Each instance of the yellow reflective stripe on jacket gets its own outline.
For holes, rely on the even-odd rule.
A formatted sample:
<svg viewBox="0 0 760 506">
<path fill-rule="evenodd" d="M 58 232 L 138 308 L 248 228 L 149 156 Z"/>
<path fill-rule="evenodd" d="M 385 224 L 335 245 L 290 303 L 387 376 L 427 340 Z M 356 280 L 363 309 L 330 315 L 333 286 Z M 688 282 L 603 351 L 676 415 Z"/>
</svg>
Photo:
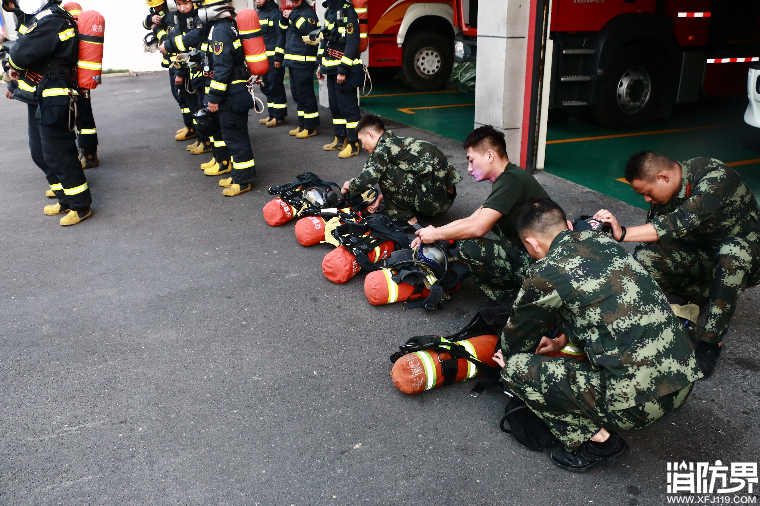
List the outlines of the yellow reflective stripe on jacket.
<svg viewBox="0 0 760 506">
<path fill-rule="evenodd" d="M 13 68 L 17 70 L 21 71 L 24 70 L 13 62 L 12 58 L 9 57 L 9 63 Z"/>
<path fill-rule="evenodd" d="M 165 36 L 167 35 L 167 34 L 166 30 L 162 30 L 157 33 L 157 38 L 160 39 Z"/>
<path fill-rule="evenodd" d="M 239 170 L 245 169 L 248 168 L 255 166 L 255 163 L 253 159 L 249 161 L 245 162 L 241 162 L 239 163 L 234 161 L 234 158 L 233 160 L 233 168 Z"/>
<path fill-rule="evenodd" d="M 83 61 L 78 61 L 77 67 L 93 70 L 102 70 L 102 63 Z"/>
<path fill-rule="evenodd" d="M 325 25 L 327 29 L 332 30 L 335 25 L 335 23 L 331 23 L 327 21 L 324 23 L 326 23 Z"/>
<path fill-rule="evenodd" d="M 88 189 L 88 185 L 85 181 L 85 183 L 81 185 L 74 188 L 69 189 L 65 189 L 63 190 L 65 194 L 65 195 L 70 196 L 76 195 L 83 192 Z"/>
<path fill-rule="evenodd" d="M 307 56 L 299 55 L 285 54 L 283 58 L 302 62 L 311 61 L 316 62 L 316 56 Z"/>
<path fill-rule="evenodd" d="M 28 30 L 28 27 L 22 24 L 23 25 L 20 25 L 18 29 L 18 33 L 22 35 L 26 34 Z"/>
<path fill-rule="evenodd" d="M 279 27 L 284 30 L 285 30 L 289 27 L 288 26 L 287 24 L 283 25 L 282 23 L 279 23 Z"/>
<path fill-rule="evenodd" d="M 280 47 L 277 47 L 275 50 L 276 53 L 284 54 L 284 49 Z"/>
<path fill-rule="evenodd" d="M 257 62 L 262 61 L 267 59 L 267 56 L 268 52 L 256 55 L 246 55 L 246 57 L 245 58 L 247 62 Z"/>
<path fill-rule="evenodd" d="M 295 24 L 296 28 L 300 28 L 305 21 L 305 18 L 302 17 L 297 20 Z"/>
<path fill-rule="evenodd" d="M 322 65 L 326 67 L 331 67 L 339 65 L 342 62 L 339 60 L 328 60 L 326 59 L 322 61 Z"/>
<path fill-rule="evenodd" d="M 23 80 L 19 80 L 18 83 L 18 88 L 19 88 L 24 91 L 31 93 L 36 93 L 36 86 L 33 87 L 31 86 Z"/>
<path fill-rule="evenodd" d="M 69 88 L 51 88 L 43 90 L 42 95 L 43 97 L 66 96 L 72 94 L 73 90 Z"/>
<path fill-rule="evenodd" d="M 236 48 L 234 49 L 240 48 L 242 44 L 240 40 L 238 39 L 236 39 L 233 43 L 233 48 Z"/>
<path fill-rule="evenodd" d="M 183 52 L 186 51 L 182 38 L 184 38 L 180 35 L 176 37 L 175 38 L 175 46 L 176 44 L 178 50 Z"/>
<path fill-rule="evenodd" d="M 217 90 L 222 91 L 226 91 L 227 87 L 227 84 L 221 83 L 217 81 L 213 80 L 210 83 L 210 87 Z"/>
<path fill-rule="evenodd" d="M 273 51 L 268 50 L 267 49 L 266 54 L 268 57 L 273 56 L 275 55 L 276 51 L 272 50 Z"/>
<path fill-rule="evenodd" d="M 200 48 L 202 52 L 203 51 L 208 52 L 209 48 L 209 45 L 206 43 L 202 43 Z"/>
<path fill-rule="evenodd" d="M 241 84 L 248 83 L 248 81 L 246 80 L 235 80 L 234 82 L 233 80 L 231 84 Z"/>
</svg>

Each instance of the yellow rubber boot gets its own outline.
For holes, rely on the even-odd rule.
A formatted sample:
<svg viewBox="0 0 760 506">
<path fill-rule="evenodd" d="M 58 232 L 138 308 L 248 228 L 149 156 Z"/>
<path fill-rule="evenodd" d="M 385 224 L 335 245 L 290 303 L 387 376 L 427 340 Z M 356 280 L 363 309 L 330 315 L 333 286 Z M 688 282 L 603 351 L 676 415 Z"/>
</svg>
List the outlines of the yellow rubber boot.
<svg viewBox="0 0 760 506">
<path fill-rule="evenodd" d="M 259 120 L 259 124 L 262 125 L 267 125 L 267 123 L 273 118 L 262 118 Z"/>
<path fill-rule="evenodd" d="M 51 198 L 55 198 L 56 196 L 53 190 L 52 189 L 48 189 L 45 194 L 46 197 Z"/>
<path fill-rule="evenodd" d="M 231 172 L 232 168 L 229 160 L 224 161 L 220 162 L 209 168 L 204 170 L 204 174 L 208 176 L 216 176 Z"/>
<path fill-rule="evenodd" d="M 208 162 L 204 163 L 200 165 L 201 169 L 204 170 L 208 168 L 213 167 L 216 163 L 216 162 L 215 158 L 211 157 L 213 158 Z"/>
<path fill-rule="evenodd" d="M 346 143 L 345 148 L 338 154 L 339 158 L 344 159 L 350 158 L 358 155 L 360 151 L 359 148 L 359 142 L 355 142 L 353 143 Z"/>
<path fill-rule="evenodd" d="M 274 128 L 282 125 L 286 122 L 285 119 L 279 119 L 271 118 L 265 125 L 269 128 Z"/>
<path fill-rule="evenodd" d="M 187 127 L 184 127 L 176 131 L 176 135 L 178 135 L 182 133 L 187 130 Z"/>
<path fill-rule="evenodd" d="M 86 219 L 92 216 L 92 211 L 89 207 L 86 209 L 76 211 L 72 210 L 65 216 L 60 219 L 60 224 L 63 226 L 69 226 L 77 224 Z"/>
<path fill-rule="evenodd" d="M 347 141 L 345 137 L 340 137 L 336 136 L 333 141 L 329 144 L 324 145 L 323 148 L 326 151 L 338 151 L 342 150 L 345 146 Z"/>
<path fill-rule="evenodd" d="M 223 190 L 223 195 L 229 197 L 236 196 L 251 190 L 253 185 L 249 183 L 243 184 L 233 184 Z"/>
<path fill-rule="evenodd" d="M 197 155 L 208 153 L 212 151 L 212 142 L 199 142 L 196 148 L 190 150 L 190 154 Z"/>
<path fill-rule="evenodd" d="M 232 184 L 232 177 L 228 177 L 230 178 L 226 178 L 219 180 L 219 186 L 224 187 L 230 187 Z"/>
<path fill-rule="evenodd" d="M 289 131 L 289 135 L 294 136 L 298 136 L 296 135 L 302 131 L 302 130 L 300 126 L 297 126 L 297 127 Z"/>
<path fill-rule="evenodd" d="M 186 150 L 191 151 L 199 147 L 200 143 L 200 140 L 198 139 L 193 143 L 187 146 L 186 145 Z"/>
<path fill-rule="evenodd" d="M 176 137 L 175 135 L 175 140 L 179 141 L 183 141 L 188 140 L 192 138 L 195 138 L 196 136 L 195 130 L 191 128 L 185 127 L 184 129 L 177 133 Z"/>
<path fill-rule="evenodd" d="M 52 216 L 60 214 L 65 214 L 69 212 L 69 210 L 61 207 L 60 203 L 56 203 L 51 205 L 45 206 L 43 210 L 44 214 L 49 215 L 47 216 Z"/>
<path fill-rule="evenodd" d="M 317 135 L 317 129 L 310 130 L 306 129 L 302 129 L 301 131 L 296 134 L 296 138 L 301 139 L 303 139 L 311 137 Z"/>
</svg>

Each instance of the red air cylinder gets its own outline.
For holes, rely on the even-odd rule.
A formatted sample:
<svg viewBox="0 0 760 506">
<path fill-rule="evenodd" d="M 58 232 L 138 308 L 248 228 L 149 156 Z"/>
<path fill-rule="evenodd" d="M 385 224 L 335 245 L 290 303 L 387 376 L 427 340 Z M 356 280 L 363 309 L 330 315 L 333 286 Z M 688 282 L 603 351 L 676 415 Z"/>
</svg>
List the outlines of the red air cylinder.
<svg viewBox="0 0 760 506">
<path fill-rule="evenodd" d="M 361 269 L 355 259 L 355 256 L 343 246 L 340 246 L 335 249 L 326 255 L 322 263 L 323 273 L 327 279 L 337 284 L 341 284 L 345 283 L 358 273 Z M 368 253 L 369 262 L 376 263 L 388 257 L 394 250 L 394 245 L 393 241 L 385 241 Z"/>
<path fill-rule="evenodd" d="M 405 302 L 411 297 L 415 289 L 413 285 L 406 283 L 397 284 L 393 281 L 392 277 L 394 273 L 389 269 L 381 269 L 370 273 L 366 276 L 364 286 L 365 295 L 371 305 L 384 305 L 399 302 Z M 423 289 L 421 295 L 424 299 L 430 294 L 429 290 Z"/>
<path fill-rule="evenodd" d="M 290 221 L 296 217 L 298 211 L 292 206 L 280 198 L 276 198 L 266 204 L 263 209 L 263 214 L 266 221 L 270 226 L 280 226 Z"/>
<path fill-rule="evenodd" d="M 76 2 L 71 1 L 62 5 L 63 9 L 67 11 L 76 21 L 82 12 L 82 8 L 80 4 Z"/>
<path fill-rule="evenodd" d="M 239 33 L 239 37 L 242 42 L 247 64 L 252 74 L 258 76 L 264 76 L 269 70 L 269 62 L 267 57 L 265 44 L 261 34 L 260 21 L 257 13 L 251 9 L 243 9 L 237 13 L 236 17 Z"/>
<path fill-rule="evenodd" d="M 448 352 L 438 353 L 432 350 L 424 350 L 404 355 L 396 361 L 390 373 L 393 383 L 402 393 L 415 394 L 441 386 L 444 380 L 441 361 L 452 358 Z M 482 335 L 456 342 L 461 345 L 475 358 L 487 365 L 493 367 L 499 367 L 492 359 L 499 338 L 495 335 Z M 463 358 L 457 360 L 457 382 L 477 376 L 479 372 L 475 365 L 468 360 Z"/>
<path fill-rule="evenodd" d="M 360 44 L 359 53 L 366 51 L 368 46 L 368 0 L 352 0 L 352 4 L 357 14 L 359 20 L 360 36 Z"/>
<path fill-rule="evenodd" d="M 310 246 L 318 244 L 325 240 L 326 219 L 318 216 L 307 216 L 298 220 L 295 226 L 295 234 L 298 241 L 302 246 Z"/>
<path fill-rule="evenodd" d="M 78 15 L 77 23 L 78 27 L 79 56 L 77 68 L 78 87 L 86 89 L 95 89 L 101 82 L 105 20 L 101 14 L 92 10 L 87 10 Z"/>
</svg>

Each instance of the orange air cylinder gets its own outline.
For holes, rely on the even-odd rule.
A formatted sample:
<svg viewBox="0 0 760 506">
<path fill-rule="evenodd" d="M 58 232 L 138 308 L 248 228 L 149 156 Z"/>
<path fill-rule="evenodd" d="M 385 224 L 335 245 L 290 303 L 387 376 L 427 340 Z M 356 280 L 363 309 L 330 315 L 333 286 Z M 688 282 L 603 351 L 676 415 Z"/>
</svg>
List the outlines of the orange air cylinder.
<svg viewBox="0 0 760 506">
<path fill-rule="evenodd" d="M 324 258 L 322 263 L 323 273 L 327 279 L 337 284 L 341 284 L 345 283 L 357 274 L 361 269 L 355 259 L 354 255 L 341 245 L 327 254 Z M 368 253 L 368 257 L 371 263 L 376 263 L 388 257 L 394 250 L 394 245 L 393 241 L 385 241 Z"/>
<path fill-rule="evenodd" d="M 78 15 L 77 19 L 79 48 L 79 57 L 77 65 L 77 73 L 78 87 L 86 89 L 95 89 L 101 82 L 105 20 L 101 14 L 92 10 L 87 10 Z"/>
<path fill-rule="evenodd" d="M 243 9 L 237 13 L 236 17 L 239 33 L 239 37 L 242 42 L 245 54 L 246 62 L 252 74 L 258 76 L 265 75 L 269 70 L 269 62 L 267 57 L 265 44 L 262 36 L 258 14 L 253 9 Z"/>
<path fill-rule="evenodd" d="M 366 51 L 368 46 L 368 6 L 369 0 L 352 0 L 352 4 L 358 16 L 360 32 L 360 44 L 359 53 Z"/>
<path fill-rule="evenodd" d="M 77 21 L 78 17 L 82 12 L 82 8 L 80 4 L 76 2 L 71 1 L 66 3 L 61 7 L 65 10 Z"/>
<path fill-rule="evenodd" d="M 396 284 L 392 278 L 394 274 L 392 270 L 384 268 L 377 271 L 371 272 L 366 276 L 364 286 L 365 295 L 370 304 L 375 305 L 383 305 L 406 301 L 413 295 L 415 288 L 412 284 L 404 283 Z M 423 289 L 420 297 L 425 298 L 431 293 L 426 289 Z"/>
<path fill-rule="evenodd" d="M 444 381 L 441 361 L 452 358 L 448 352 L 438 353 L 432 350 L 423 350 L 402 356 L 395 363 L 390 373 L 394 385 L 402 392 L 408 394 L 415 394 L 441 386 Z M 456 342 L 461 345 L 476 359 L 491 367 L 499 367 L 492 359 L 499 338 L 495 335 L 490 334 L 473 337 L 469 339 Z M 475 377 L 480 373 L 475 365 L 467 359 L 457 359 L 457 369 L 456 382 Z"/>
</svg>

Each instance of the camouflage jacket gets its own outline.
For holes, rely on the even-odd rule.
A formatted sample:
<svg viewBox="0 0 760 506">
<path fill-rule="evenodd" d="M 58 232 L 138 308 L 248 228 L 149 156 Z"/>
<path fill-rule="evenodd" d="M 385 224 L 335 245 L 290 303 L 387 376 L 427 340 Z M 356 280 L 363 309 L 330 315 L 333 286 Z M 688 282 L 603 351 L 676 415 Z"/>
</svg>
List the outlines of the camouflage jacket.
<svg viewBox="0 0 760 506">
<path fill-rule="evenodd" d="M 447 190 L 463 180 L 443 153 L 435 146 L 427 142 L 411 138 L 395 136 L 390 130 L 381 135 L 375 148 L 358 177 L 351 181 L 350 188 L 352 195 L 361 193 L 378 183 L 384 196 L 392 201 L 397 209 L 387 214 L 394 220 L 410 219 L 415 216 L 415 209 L 420 207 L 418 202 L 421 198 L 432 201 L 444 201 L 448 198 Z"/>
<path fill-rule="evenodd" d="M 663 293 L 654 280 L 616 241 L 598 232 L 572 232 L 568 230 L 560 233 L 554 240 L 546 257 L 532 266 L 515 303 L 511 317 L 502 334 L 501 345 L 505 355 L 520 352 L 534 352 L 541 338 L 556 324 L 572 342 L 583 347 L 588 359 L 599 372 L 600 383 L 592 387 L 600 389 L 608 409 L 621 410 L 681 390 L 701 377 L 686 330 L 671 309 Z"/>
<path fill-rule="evenodd" d="M 760 210 L 753 194 L 735 171 L 718 160 L 706 158 L 696 158 L 680 163 L 682 170 L 681 190 L 667 204 L 651 204 L 647 220 L 656 230 L 660 241 L 665 242 L 676 239 L 698 246 L 716 246 L 725 239 L 731 237 L 740 237 L 756 243 L 760 237 Z"/>
</svg>

